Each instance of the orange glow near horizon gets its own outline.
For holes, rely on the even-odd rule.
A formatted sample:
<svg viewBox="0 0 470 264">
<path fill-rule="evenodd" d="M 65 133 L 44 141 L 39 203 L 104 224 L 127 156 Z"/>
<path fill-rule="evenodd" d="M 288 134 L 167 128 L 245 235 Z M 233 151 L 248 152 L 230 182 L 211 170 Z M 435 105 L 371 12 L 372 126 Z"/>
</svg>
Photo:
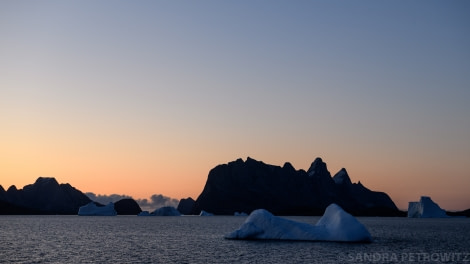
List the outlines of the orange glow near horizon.
<svg viewBox="0 0 470 264">
<path fill-rule="evenodd" d="M 39 152 L 25 152 L 21 155 L 22 150 L 17 148 L 17 154 L 10 150 L 10 155 L 2 157 L 2 180 L 1 185 L 6 189 L 11 185 L 15 185 L 19 189 L 28 184 L 32 184 L 38 176 L 55 177 L 59 183 L 69 183 L 81 191 L 107 195 L 114 194 L 129 195 L 136 199 L 148 198 L 154 194 L 160 194 L 178 199 L 191 197 L 195 200 L 202 191 L 210 169 L 220 164 L 234 160 L 238 157 L 202 155 L 197 156 L 194 152 L 179 156 L 178 151 L 161 154 L 157 153 L 149 153 L 145 155 L 141 153 L 126 154 L 109 152 L 95 152 L 88 155 L 73 152 L 66 155 L 56 155 L 41 148 Z M 453 188 L 455 192 L 465 193 L 465 185 L 460 185 L 456 181 L 441 182 L 439 178 L 432 178 L 436 173 L 440 174 L 438 166 L 423 167 L 419 164 L 407 164 L 407 171 L 397 172 L 394 164 L 397 160 L 384 161 L 370 160 L 375 166 L 364 166 L 360 164 L 364 157 L 354 157 L 343 163 L 332 158 L 319 155 L 327 164 L 332 176 L 343 167 L 347 169 L 353 182 L 359 181 L 368 188 L 375 191 L 382 191 L 387 193 L 401 210 L 406 210 L 408 201 L 418 200 L 420 196 L 425 195 L 429 196 L 443 208 L 447 210 L 461 210 L 468 209 L 470 201 L 465 195 L 457 201 L 445 191 L 448 186 L 461 186 L 461 190 Z M 247 155 L 251 157 L 269 164 L 282 166 L 285 161 L 280 161 L 278 157 L 265 155 Z M 311 161 L 301 158 L 294 159 L 290 161 L 296 169 L 307 169 L 316 156 L 312 156 Z M 415 175 L 429 175 L 425 182 Z M 458 174 L 463 172 L 456 171 L 452 173 Z"/>
</svg>

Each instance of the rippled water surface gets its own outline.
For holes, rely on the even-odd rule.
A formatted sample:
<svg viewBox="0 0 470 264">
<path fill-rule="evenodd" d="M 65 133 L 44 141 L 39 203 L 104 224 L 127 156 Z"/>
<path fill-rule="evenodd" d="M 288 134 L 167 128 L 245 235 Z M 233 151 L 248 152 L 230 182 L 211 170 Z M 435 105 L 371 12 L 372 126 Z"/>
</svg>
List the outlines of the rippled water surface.
<svg viewBox="0 0 470 264">
<path fill-rule="evenodd" d="M 239 263 L 332 263 L 336 262 L 349 263 L 367 262 L 380 263 L 409 262 L 413 263 L 464 262 L 470 263 L 470 219 L 419 219 L 397 218 L 357 218 L 368 228 L 375 242 L 368 244 L 321 242 L 266 241 L 241 241 L 224 239 L 223 235 L 239 227 L 246 217 L 221 216 L 205 217 L 192 216 L 172 217 L 148 217 L 126 216 L 104 217 L 54 216 L 0 216 L 0 263 L 7 263 Z M 320 218 L 316 217 L 290 217 L 291 219 L 314 224 Z"/>
</svg>

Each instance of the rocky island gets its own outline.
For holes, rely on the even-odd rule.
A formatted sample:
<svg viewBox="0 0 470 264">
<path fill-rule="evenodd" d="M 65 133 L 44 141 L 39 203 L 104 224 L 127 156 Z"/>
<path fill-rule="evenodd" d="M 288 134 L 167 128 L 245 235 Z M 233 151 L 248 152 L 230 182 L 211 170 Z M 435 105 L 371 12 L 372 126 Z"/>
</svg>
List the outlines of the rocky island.
<svg viewBox="0 0 470 264">
<path fill-rule="evenodd" d="M 232 215 L 236 212 L 251 212 L 262 207 L 275 215 L 322 215 L 327 207 L 332 203 L 336 203 L 346 211 L 354 215 L 393 216 L 402 216 L 403 214 L 386 193 L 368 190 L 362 183 L 352 183 L 346 169 L 342 169 L 332 177 L 326 165 L 321 158 L 316 158 L 307 171 L 297 170 L 288 162 L 281 167 L 267 164 L 248 157 L 245 162 L 241 159 L 217 166 L 210 171 L 204 188 L 202 192 L 194 203 L 192 214 L 199 214 L 202 210 L 219 215 Z"/>
</svg>

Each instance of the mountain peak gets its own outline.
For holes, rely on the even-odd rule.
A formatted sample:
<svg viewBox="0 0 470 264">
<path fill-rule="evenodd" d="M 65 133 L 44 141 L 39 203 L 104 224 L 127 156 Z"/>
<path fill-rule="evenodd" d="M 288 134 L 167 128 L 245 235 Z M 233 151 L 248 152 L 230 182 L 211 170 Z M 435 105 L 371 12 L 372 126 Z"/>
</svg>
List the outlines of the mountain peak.
<svg viewBox="0 0 470 264">
<path fill-rule="evenodd" d="M 289 162 L 285 162 L 282 168 L 285 169 L 293 171 L 295 171 L 295 169 L 291 163 Z"/>
<path fill-rule="evenodd" d="M 345 184 L 349 185 L 352 184 L 352 183 L 348 174 L 345 168 L 342 168 L 339 172 L 334 175 L 333 179 L 336 184 Z"/>
<path fill-rule="evenodd" d="M 259 162 L 257 160 L 252 158 L 248 156 L 247 157 L 245 162 Z"/>
<path fill-rule="evenodd" d="M 16 192 L 17 191 L 17 187 L 15 185 L 11 185 L 7 190 L 7 192 Z"/>
<path fill-rule="evenodd" d="M 320 157 L 317 157 L 311 165 L 307 172 L 310 177 L 321 177 L 321 175 L 327 175 L 330 177 L 331 177 L 326 165 Z"/>
<path fill-rule="evenodd" d="M 42 186 L 47 185 L 51 185 L 58 186 L 59 184 L 55 178 L 51 177 L 39 177 L 34 184 L 35 185 L 40 185 Z"/>
<path fill-rule="evenodd" d="M 315 158 L 315 159 L 312 163 L 312 165 L 315 164 L 319 163 L 317 164 L 324 163 L 321 157 L 319 157 Z"/>
</svg>

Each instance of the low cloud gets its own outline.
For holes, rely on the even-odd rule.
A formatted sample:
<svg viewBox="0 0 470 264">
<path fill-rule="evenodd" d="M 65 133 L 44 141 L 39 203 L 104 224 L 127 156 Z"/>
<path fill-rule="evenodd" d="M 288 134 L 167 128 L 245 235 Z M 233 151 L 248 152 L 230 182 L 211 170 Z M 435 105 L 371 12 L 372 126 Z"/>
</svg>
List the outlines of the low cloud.
<svg viewBox="0 0 470 264">
<path fill-rule="evenodd" d="M 105 205 L 111 202 L 116 202 L 122 199 L 131 198 L 133 197 L 126 195 L 115 194 L 107 195 L 101 195 L 99 194 L 97 195 L 91 192 L 88 192 L 84 194 L 86 195 L 92 200 L 101 204 Z"/>
<path fill-rule="evenodd" d="M 154 194 L 148 199 L 133 199 L 138 203 L 142 210 L 147 211 L 152 211 L 161 207 L 166 206 L 172 206 L 176 208 L 178 206 L 179 200 L 159 194 Z M 87 192 L 86 195 L 92 200 L 99 203 L 105 205 L 111 202 L 116 202 L 122 199 L 128 198 L 132 198 L 131 196 L 127 195 L 114 194 L 108 195 L 97 195 L 91 192 Z"/>
<path fill-rule="evenodd" d="M 150 199 L 136 199 L 137 203 L 141 206 L 142 210 L 146 210 L 150 211 L 166 206 L 172 206 L 176 208 L 178 206 L 179 200 L 159 194 L 155 194 L 150 197 Z"/>
</svg>

